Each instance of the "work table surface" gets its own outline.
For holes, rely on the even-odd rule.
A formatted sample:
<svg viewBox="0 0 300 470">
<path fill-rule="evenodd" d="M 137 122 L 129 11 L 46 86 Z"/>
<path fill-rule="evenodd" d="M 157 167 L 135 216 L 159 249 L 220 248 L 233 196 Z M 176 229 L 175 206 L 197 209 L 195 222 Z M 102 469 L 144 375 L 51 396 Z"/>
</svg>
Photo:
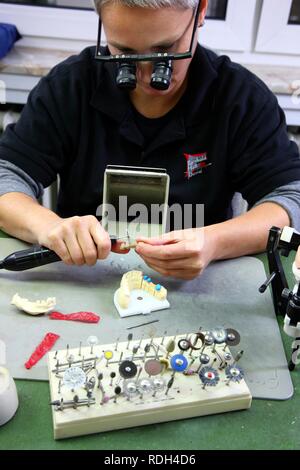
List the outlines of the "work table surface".
<svg viewBox="0 0 300 470">
<path fill-rule="evenodd" d="M 51 410 L 49 404 L 49 382 L 44 382 L 20 380 L 16 381 L 20 403 L 19 408 L 14 418 L 4 426 L 0 428 L 0 449 L 16 450 L 47 449 L 68 450 L 72 449 L 123 450 L 153 450 L 157 449 L 176 450 L 229 449 L 300 449 L 300 366 L 291 374 L 295 390 L 293 398 L 286 401 L 253 400 L 252 407 L 248 410 L 214 415 L 109 432 L 58 441 L 53 440 Z M 294 253 L 287 259 L 283 259 L 284 268 L 289 284 L 293 286 L 293 278 L 291 269 Z M 287 357 L 290 357 L 292 339 L 281 333 Z M 263 261 L 266 267 L 266 255 L 259 255 L 259 259 Z M 279 319 L 281 331 L 283 321 Z M 0 233 L 0 237 L 5 237 L 4 233 Z"/>
</svg>

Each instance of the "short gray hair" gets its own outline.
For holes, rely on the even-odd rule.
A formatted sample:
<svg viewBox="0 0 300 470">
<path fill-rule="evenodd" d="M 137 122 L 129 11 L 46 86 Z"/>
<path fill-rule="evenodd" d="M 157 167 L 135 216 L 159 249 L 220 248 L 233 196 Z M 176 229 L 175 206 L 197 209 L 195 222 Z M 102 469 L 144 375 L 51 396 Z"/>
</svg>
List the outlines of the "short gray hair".
<svg viewBox="0 0 300 470">
<path fill-rule="evenodd" d="M 188 9 L 194 9 L 198 4 L 198 0 L 94 0 L 94 3 L 96 11 L 99 12 L 102 6 L 108 3 L 118 3 L 130 7 L 150 8 L 154 9 L 171 7 L 175 8 Z"/>
</svg>

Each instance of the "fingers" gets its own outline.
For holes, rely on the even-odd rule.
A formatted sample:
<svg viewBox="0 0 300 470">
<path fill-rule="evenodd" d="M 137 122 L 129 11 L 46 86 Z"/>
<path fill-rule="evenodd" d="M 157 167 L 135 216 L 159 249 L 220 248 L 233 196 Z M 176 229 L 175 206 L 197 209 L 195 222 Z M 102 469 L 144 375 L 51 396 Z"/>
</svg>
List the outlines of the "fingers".
<svg viewBox="0 0 300 470">
<path fill-rule="evenodd" d="M 92 236 L 94 244 L 96 245 L 97 251 L 97 259 L 106 259 L 108 256 L 111 250 L 111 242 L 109 236 L 109 234 L 105 231 L 96 218 L 92 218 L 94 219 L 91 224 L 90 228 L 90 232 Z"/>
<path fill-rule="evenodd" d="M 138 242 L 143 242 L 152 245 L 165 245 L 169 243 L 174 243 L 179 242 L 181 238 L 178 235 L 178 231 L 175 231 L 167 233 L 160 235 L 162 236 L 154 237 L 143 237 L 141 236 L 136 238 L 137 243 Z"/>
<path fill-rule="evenodd" d="M 184 241 L 178 241 L 180 242 L 164 245 L 151 245 L 142 241 L 137 243 L 136 252 L 140 255 L 144 257 L 149 257 L 162 260 L 168 260 L 184 258 L 193 256 L 197 255 L 198 251 L 193 244 L 190 244 Z"/>
<path fill-rule="evenodd" d="M 81 249 L 83 258 L 83 263 L 81 264 L 86 264 L 90 266 L 94 265 L 98 259 L 99 251 L 98 246 L 95 244 L 93 236 L 93 227 L 90 232 L 87 227 L 83 226 L 81 230 L 78 231 L 77 237 L 78 243 Z"/>
<path fill-rule="evenodd" d="M 70 255 L 70 257 L 73 263 L 79 266 L 83 265 L 85 262 L 85 257 L 80 245 L 76 236 L 72 230 L 70 229 L 64 237 L 63 240 L 67 248 Z"/>
<path fill-rule="evenodd" d="M 150 257 L 144 256 L 143 257 L 144 261 L 148 264 L 150 264 L 154 265 L 158 268 L 160 268 L 170 270 L 175 270 L 179 269 L 182 270 L 188 268 L 192 269 L 196 269 L 197 268 L 195 259 L 193 257 L 187 258 L 180 258 L 166 261 Z"/>
<path fill-rule="evenodd" d="M 77 240 L 68 224 L 61 223 L 61 224 L 51 231 L 48 236 L 48 241 L 42 244 L 48 247 L 52 250 L 55 251 L 65 264 L 83 264 L 82 260 L 83 256 L 82 251 L 78 244 Z"/>
<path fill-rule="evenodd" d="M 157 237 L 144 237 L 140 236 L 135 239 L 139 242 L 140 241 L 152 245 L 165 245 L 170 244 L 177 243 L 181 241 L 191 242 L 195 242 L 201 239 L 201 233 L 204 237 L 204 231 L 201 231 L 197 228 L 190 228 L 192 229 L 177 230 L 163 234 Z"/>
<path fill-rule="evenodd" d="M 80 266 L 84 264 L 92 265 L 96 263 L 97 259 L 104 259 L 109 255 L 111 248 L 111 243 L 108 233 L 102 228 L 97 219 L 93 216 L 76 217 L 66 219 L 62 219 L 50 230 L 46 240 L 43 244 L 56 252 L 66 264 L 74 264 Z"/>
<path fill-rule="evenodd" d="M 197 258 L 193 257 L 181 259 L 165 261 L 151 258 L 147 257 L 143 257 L 143 259 L 146 263 L 150 267 L 161 274 L 168 277 L 168 276 L 183 279 L 193 279 L 200 275 L 204 271 L 205 267 L 198 256 Z"/>
<path fill-rule="evenodd" d="M 166 267 L 161 267 L 151 263 L 152 262 L 146 262 L 149 267 L 155 271 L 166 277 L 170 277 L 185 280 L 190 280 L 194 279 L 200 275 L 202 273 L 197 270 L 189 269 L 169 269 Z"/>
<path fill-rule="evenodd" d="M 143 258 L 147 265 L 164 276 L 170 276 L 176 278 L 188 280 L 193 279 L 200 275 L 210 261 L 209 259 L 205 262 L 205 252 L 203 251 L 204 239 L 204 231 L 197 229 L 189 229 L 182 231 L 176 231 L 157 237 L 149 238 L 141 237 L 137 238 L 138 244 L 135 251 Z"/>
<path fill-rule="evenodd" d="M 44 246 L 46 246 L 52 250 L 56 252 L 56 253 L 61 259 L 64 263 L 70 265 L 74 264 L 74 263 L 71 256 L 69 251 L 65 243 L 62 239 L 56 239 L 55 237 L 51 237 L 50 239 L 50 243 L 44 243 Z"/>
</svg>

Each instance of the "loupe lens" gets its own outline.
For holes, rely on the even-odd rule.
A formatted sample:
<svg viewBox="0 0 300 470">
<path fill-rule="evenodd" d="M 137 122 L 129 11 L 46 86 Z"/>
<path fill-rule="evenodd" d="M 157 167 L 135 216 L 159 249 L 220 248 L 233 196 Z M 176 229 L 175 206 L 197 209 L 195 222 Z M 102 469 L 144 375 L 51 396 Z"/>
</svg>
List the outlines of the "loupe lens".
<svg viewBox="0 0 300 470">
<path fill-rule="evenodd" d="M 166 90 L 169 88 L 171 81 L 172 69 L 172 65 L 171 60 L 167 60 L 169 61 L 160 61 L 155 63 L 154 65 L 153 72 L 151 76 L 151 79 L 150 86 L 158 90 Z"/>
<path fill-rule="evenodd" d="M 135 64 L 127 63 L 120 63 L 119 66 L 116 79 L 117 86 L 124 89 L 131 89 L 129 90 L 135 89 L 136 85 L 136 66 Z"/>
</svg>

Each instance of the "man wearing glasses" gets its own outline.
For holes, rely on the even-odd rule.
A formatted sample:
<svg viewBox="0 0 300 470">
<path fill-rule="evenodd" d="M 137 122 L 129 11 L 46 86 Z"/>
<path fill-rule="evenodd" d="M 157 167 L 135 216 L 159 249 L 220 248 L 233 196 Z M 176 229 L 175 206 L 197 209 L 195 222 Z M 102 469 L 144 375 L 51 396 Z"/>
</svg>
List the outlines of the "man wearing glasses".
<svg viewBox="0 0 300 470">
<path fill-rule="evenodd" d="M 195 227 L 172 231 L 159 238 L 140 239 L 136 250 L 149 266 L 166 276 L 191 279 L 199 275 L 212 260 L 231 258 L 264 251 L 270 226 L 300 225 L 300 163 L 298 149 L 288 138 L 284 116 L 274 96 L 259 79 L 242 67 L 198 45 L 198 31 L 200 42 L 208 0 L 95 0 L 95 6 L 100 18 L 97 49 L 91 47 L 55 67 L 33 90 L 17 124 L 8 127 L 0 142 L 0 226 L 4 231 L 28 242 L 41 244 L 54 250 L 68 264 L 91 264 L 108 256 L 111 246 L 109 237 L 95 217 L 102 195 L 104 170 L 108 164 L 165 168 L 170 176 L 170 191 L 169 204 L 192 205 L 194 222 L 197 204 L 205 204 L 205 227 Z M 55 180 L 60 175 L 60 189 L 56 213 L 39 205 L 37 201 L 43 190 Z M 231 203 L 233 194 L 239 191 L 247 201 L 251 210 L 232 219 Z M 102 27 L 105 31 L 108 47 L 100 48 Z"/>
</svg>

